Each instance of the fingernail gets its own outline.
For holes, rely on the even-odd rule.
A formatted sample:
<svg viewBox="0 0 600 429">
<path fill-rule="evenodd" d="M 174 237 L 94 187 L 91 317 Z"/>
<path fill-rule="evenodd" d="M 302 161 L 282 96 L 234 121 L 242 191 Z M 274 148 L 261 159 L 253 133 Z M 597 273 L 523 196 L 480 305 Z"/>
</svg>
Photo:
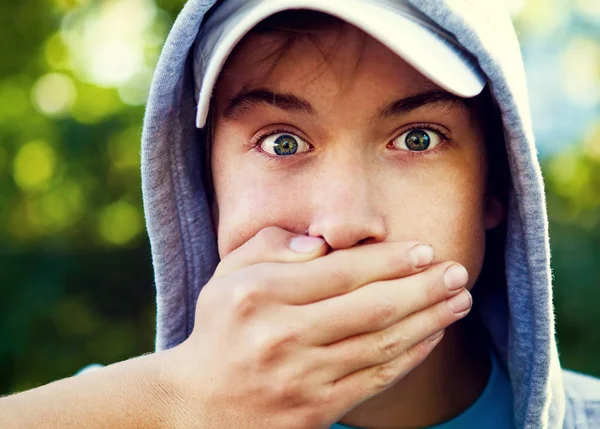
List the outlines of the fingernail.
<svg viewBox="0 0 600 429">
<path fill-rule="evenodd" d="M 309 253 L 314 251 L 320 247 L 324 244 L 324 240 L 318 237 L 300 236 L 295 236 L 290 242 L 289 247 L 294 251 L 300 253 Z"/>
<path fill-rule="evenodd" d="M 445 271 L 443 276 L 444 282 L 448 289 L 448 290 L 452 291 L 457 290 L 466 285 L 468 281 L 468 274 L 465 268 L 461 265 L 457 264 L 453 264 Z"/>
<path fill-rule="evenodd" d="M 410 254 L 411 259 L 414 267 L 418 268 L 423 267 L 428 265 L 432 262 L 433 256 L 433 251 L 431 246 L 425 245 L 418 245 L 411 249 Z"/>
<path fill-rule="evenodd" d="M 435 342 L 438 340 L 443 336 L 445 331 L 443 330 L 442 330 L 432 335 L 427 338 L 427 341 L 431 342 Z"/>
<path fill-rule="evenodd" d="M 453 313 L 458 314 L 465 312 L 469 310 L 472 304 L 472 298 L 470 293 L 466 289 L 458 294 L 447 300 L 448 305 L 450 309 Z"/>
</svg>

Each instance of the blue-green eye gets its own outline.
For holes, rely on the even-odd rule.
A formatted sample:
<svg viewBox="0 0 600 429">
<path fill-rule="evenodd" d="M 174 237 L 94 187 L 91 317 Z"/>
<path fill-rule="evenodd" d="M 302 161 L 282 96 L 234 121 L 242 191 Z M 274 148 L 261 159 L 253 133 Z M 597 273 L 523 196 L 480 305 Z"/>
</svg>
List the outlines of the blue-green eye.
<svg viewBox="0 0 600 429">
<path fill-rule="evenodd" d="M 398 149 L 417 152 L 424 151 L 428 149 L 432 149 L 442 142 L 439 134 L 433 131 L 424 129 L 413 129 L 401 135 L 393 141 L 394 146 Z"/>
<path fill-rule="evenodd" d="M 272 155 L 281 156 L 288 156 L 303 152 L 307 152 L 310 148 L 309 144 L 298 137 L 294 135 L 286 133 L 277 133 L 264 138 L 260 145 L 262 150 Z"/>
</svg>

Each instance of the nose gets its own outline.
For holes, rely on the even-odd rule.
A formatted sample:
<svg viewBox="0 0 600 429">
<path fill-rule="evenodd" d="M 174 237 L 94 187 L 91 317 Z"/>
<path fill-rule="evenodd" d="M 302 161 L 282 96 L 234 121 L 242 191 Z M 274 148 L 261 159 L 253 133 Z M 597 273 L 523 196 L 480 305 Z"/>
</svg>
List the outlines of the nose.
<svg viewBox="0 0 600 429">
<path fill-rule="evenodd" d="M 385 217 L 379 211 L 376 204 L 377 194 L 368 181 L 367 175 L 356 170 L 345 170 L 342 174 L 338 174 L 332 169 L 326 175 L 322 176 L 318 187 L 313 193 L 314 214 L 308 230 L 308 235 L 322 237 L 333 250 L 348 248 L 358 245 L 383 241 L 386 235 Z"/>
</svg>

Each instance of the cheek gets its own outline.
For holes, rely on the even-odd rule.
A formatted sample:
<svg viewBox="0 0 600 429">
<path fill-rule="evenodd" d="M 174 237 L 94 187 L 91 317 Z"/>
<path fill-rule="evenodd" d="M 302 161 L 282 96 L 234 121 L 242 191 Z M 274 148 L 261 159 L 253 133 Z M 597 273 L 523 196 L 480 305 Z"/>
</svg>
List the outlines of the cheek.
<svg viewBox="0 0 600 429">
<path fill-rule="evenodd" d="M 389 208 L 388 222 L 389 240 L 417 240 L 432 245 L 434 252 L 434 262 L 449 260 L 457 261 L 466 267 L 470 277 L 469 288 L 474 284 L 481 271 L 485 248 L 484 204 L 485 182 L 483 169 L 468 167 L 482 165 L 483 160 L 473 159 L 473 164 L 465 162 L 448 169 L 440 164 L 440 168 L 432 168 L 425 174 L 420 175 L 418 186 L 404 186 L 402 190 L 391 192 L 385 197 L 389 201 L 396 201 Z"/>
<path fill-rule="evenodd" d="M 225 192 L 218 202 L 220 213 L 218 227 L 218 246 L 220 257 L 222 258 L 243 244 L 265 227 L 275 225 L 286 230 L 300 234 L 304 233 L 306 227 L 302 228 L 301 225 L 307 225 L 308 213 L 303 213 L 300 204 L 297 210 L 293 203 L 299 201 L 301 197 L 295 198 L 288 193 L 283 193 L 266 189 L 252 188 L 252 182 L 245 179 L 245 189 L 233 189 L 229 192 Z M 283 203 L 283 201 L 291 202 L 292 204 Z"/>
<path fill-rule="evenodd" d="M 263 228 L 274 225 L 302 235 L 309 226 L 310 212 L 303 203 L 305 196 L 299 187 L 278 183 L 273 183 L 261 168 L 249 167 L 248 162 L 238 164 L 234 161 L 215 156 L 220 161 L 213 164 L 213 177 L 219 213 L 217 228 L 218 246 L 220 258 L 224 257 L 247 241 Z"/>
</svg>

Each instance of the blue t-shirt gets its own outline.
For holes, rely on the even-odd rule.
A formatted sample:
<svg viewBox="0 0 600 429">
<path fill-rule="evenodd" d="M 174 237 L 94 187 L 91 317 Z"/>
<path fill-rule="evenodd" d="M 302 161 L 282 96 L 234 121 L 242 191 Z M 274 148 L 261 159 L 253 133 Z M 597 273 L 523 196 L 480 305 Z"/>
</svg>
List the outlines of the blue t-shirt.
<svg viewBox="0 0 600 429">
<path fill-rule="evenodd" d="M 491 352 L 491 371 L 488 381 L 484 390 L 477 400 L 467 409 L 459 415 L 450 420 L 440 424 L 422 429 L 469 429 L 483 427 L 487 429 L 510 429 L 514 428 L 513 417 L 513 394 L 508 375 L 502 366 L 500 365 L 494 352 Z M 335 423 L 330 429 L 361 429 L 339 423 Z"/>
</svg>

